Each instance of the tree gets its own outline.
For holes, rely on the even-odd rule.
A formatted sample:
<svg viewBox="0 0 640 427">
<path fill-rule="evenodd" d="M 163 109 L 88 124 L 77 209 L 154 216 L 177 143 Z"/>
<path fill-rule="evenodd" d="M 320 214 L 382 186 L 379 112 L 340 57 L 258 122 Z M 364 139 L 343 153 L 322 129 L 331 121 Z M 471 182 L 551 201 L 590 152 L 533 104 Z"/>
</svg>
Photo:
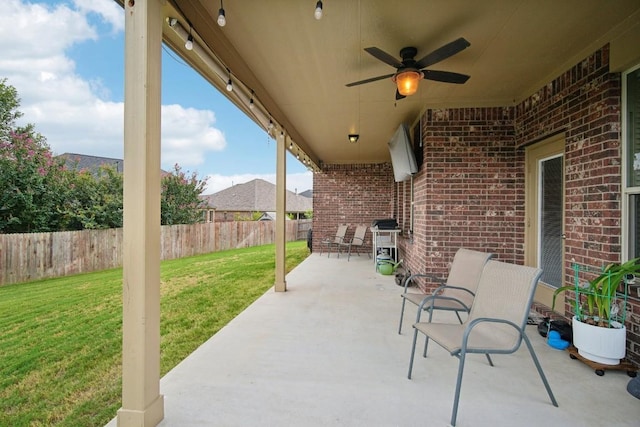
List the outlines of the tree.
<svg viewBox="0 0 640 427">
<path fill-rule="evenodd" d="M 11 132 L 15 131 L 16 128 L 15 121 L 23 115 L 18 109 L 20 102 L 16 89 L 12 86 L 6 84 L 7 80 L 6 78 L 0 80 L 0 140 L 5 141 L 9 141 Z"/>
<path fill-rule="evenodd" d="M 9 233 L 113 228 L 122 227 L 123 201 L 123 176 L 112 167 L 104 166 L 97 172 L 68 169 L 64 166 L 64 160 L 54 158 L 44 137 L 34 131 L 34 126 L 30 124 L 19 128 L 15 122 L 23 115 L 18 109 L 20 102 L 15 88 L 6 84 L 6 79 L 0 79 L 0 233 Z M 205 182 L 198 179 L 195 172 L 187 176 L 176 163 L 173 171 L 162 177 L 161 217 L 162 224 L 185 224 L 196 223 L 202 219 L 202 203 L 199 197 L 204 188 Z"/>
<path fill-rule="evenodd" d="M 59 226 L 59 207 L 66 192 L 63 183 L 63 165 L 61 161 L 54 159 L 48 146 L 40 139 L 34 138 L 28 133 L 19 134 L 11 132 L 8 139 L 0 141 L 0 210 L 0 232 L 9 233 L 56 231 Z"/>
<path fill-rule="evenodd" d="M 176 164 L 173 171 L 162 177 L 161 220 L 161 225 L 190 224 L 202 221 L 202 213 L 203 203 L 199 196 L 204 189 L 205 182 L 197 178 L 197 173 L 194 172 L 189 175 L 182 171 L 180 166 Z"/>
<path fill-rule="evenodd" d="M 42 143 L 46 143 L 44 137 L 35 131 L 33 124 L 28 124 L 22 127 L 16 125 L 16 121 L 23 116 L 22 112 L 18 110 L 20 102 L 17 91 L 13 86 L 7 84 L 7 78 L 0 79 L 0 140 L 5 142 L 11 140 L 11 134 L 28 134 L 33 139 Z"/>
<path fill-rule="evenodd" d="M 69 230 L 118 228 L 122 227 L 123 215 L 123 176 L 111 165 L 104 165 L 94 174 L 86 170 L 72 170 L 66 171 L 66 184 L 68 191 L 62 209 L 62 229 Z"/>
</svg>

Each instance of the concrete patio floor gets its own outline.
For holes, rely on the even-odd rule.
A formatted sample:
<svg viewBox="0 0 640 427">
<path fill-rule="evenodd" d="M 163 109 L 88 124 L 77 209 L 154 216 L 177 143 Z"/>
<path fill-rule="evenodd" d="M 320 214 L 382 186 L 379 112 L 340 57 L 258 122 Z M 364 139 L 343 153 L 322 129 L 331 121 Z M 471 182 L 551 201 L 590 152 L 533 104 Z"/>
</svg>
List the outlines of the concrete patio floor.
<svg viewBox="0 0 640 427">
<path fill-rule="evenodd" d="M 458 361 L 433 343 L 425 360 L 417 350 L 412 380 L 406 379 L 416 307 L 411 305 L 406 312 L 403 336 L 397 333 L 401 288 L 396 285 L 392 276 L 383 276 L 375 272 L 373 261 L 364 256 L 350 258 L 313 254 L 287 276 L 287 293 L 277 293 L 270 290 L 165 376 L 161 381 L 161 391 L 165 399 L 165 417 L 160 427 L 219 426 L 448 426 L 450 420 Z M 560 407 L 552 406 L 524 344 L 514 355 L 493 356 L 495 367 L 490 367 L 482 355 L 472 355 L 466 359 L 457 426 L 640 426 L 640 401 L 625 391 L 630 379 L 624 371 L 609 371 L 601 378 L 584 364 L 547 345 L 533 325 L 526 328 Z M 443 313 L 436 316 L 438 321 L 457 321 L 452 313 Z M 115 419 L 108 426 L 116 426 Z"/>
</svg>

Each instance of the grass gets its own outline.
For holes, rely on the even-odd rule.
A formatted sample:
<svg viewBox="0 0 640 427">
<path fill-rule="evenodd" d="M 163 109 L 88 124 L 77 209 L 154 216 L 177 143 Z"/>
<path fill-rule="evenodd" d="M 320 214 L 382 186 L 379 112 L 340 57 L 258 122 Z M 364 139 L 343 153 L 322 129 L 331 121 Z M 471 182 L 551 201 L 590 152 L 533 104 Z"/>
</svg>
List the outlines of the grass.
<svg viewBox="0 0 640 427">
<path fill-rule="evenodd" d="M 122 268 L 99 272 L 0 287 L 0 426 L 103 426 L 115 415 L 121 404 Z M 275 245 L 232 250 L 163 262 L 161 266 L 161 375 L 166 373 L 271 287 L 275 280 Z M 305 242 L 287 243 L 287 272 L 308 256 Z"/>
</svg>

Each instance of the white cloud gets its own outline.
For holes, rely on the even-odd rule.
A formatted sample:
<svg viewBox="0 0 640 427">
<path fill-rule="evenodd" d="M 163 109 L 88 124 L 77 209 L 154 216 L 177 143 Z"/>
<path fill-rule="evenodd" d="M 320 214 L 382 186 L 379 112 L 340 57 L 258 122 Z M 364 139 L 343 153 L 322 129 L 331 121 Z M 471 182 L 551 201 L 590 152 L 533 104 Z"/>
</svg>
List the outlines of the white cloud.
<svg viewBox="0 0 640 427">
<path fill-rule="evenodd" d="M 123 10 L 114 0 L 75 0 L 74 3 L 79 10 L 83 13 L 96 13 L 113 28 L 114 32 L 119 32 L 124 30 L 124 19 Z"/>
<path fill-rule="evenodd" d="M 44 135 L 55 154 L 69 152 L 119 158 L 123 157 L 123 103 L 109 100 L 109 91 L 98 78 L 88 80 L 77 74 L 74 61 L 68 56 L 68 50 L 75 44 L 98 38 L 98 32 L 87 15 L 96 15 L 115 32 L 123 31 L 124 11 L 113 0 L 75 0 L 75 7 L 61 4 L 56 6 L 26 3 L 22 0 L 4 0 L 0 23 L 0 76 L 7 77 L 7 83 L 15 87 L 21 100 L 20 111 L 24 112 L 23 123 L 34 123 L 37 131 Z M 178 105 L 170 105 L 162 107 L 162 166 L 168 170 L 177 162 L 185 169 L 202 164 L 207 152 L 223 150 L 226 145 L 224 134 L 214 126 L 216 117 L 212 111 L 188 108 Z"/>
<path fill-rule="evenodd" d="M 254 179 L 262 179 L 276 185 L 276 174 L 242 174 L 229 176 L 225 176 L 213 174 L 206 177 L 207 184 L 203 194 L 211 194 L 232 186 L 238 184 L 246 183 Z M 303 173 L 287 174 L 286 185 L 287 189 L 294 192 L 300 193 L 313 188 L 313 173 L 308 171 Z"/>
<path fill-rule="evenodd" d="M 162 108 L 162 161 L 163 165 L 178 163 L 182 166 L 191 167 L 203 164 L 205 153 L 209 151 L 220 151 L 226 147 L 226 141 L 223 133 L 212 125 L 215 123 L 215 115 L 212 111 L 189 108 L 185 108 L 179 105 L 167 105 Z"/>
<path fill-rule="evenodd" d="M 21 100 L 20 111 L 25 114 L 21 123 L 34 123 L 37 131 L 44 135 L 55 154 L 70 152 L 117 158 L 123 158 L 123 126 L 124 106 L 122 101 L 111 99 L 110 90 L 98 76 L 85 78 L 77 73 L 75 63 L 69 54 L 74 45 L 104 37 L 120 36 L 124 28 L 124 11 L 112 0 L 82 0 L 54 5 L 28 2 L 24 0 L 2 0 L 3 12 L 0 16 L 0 78 L 7 77 L 7 83 L 15 87 Z M 179 105 L 165 105 L 162 109 L 162 168 L 170 171 L 177 162 L 185 170 L 193 170 L 202 167 L 208 153 L 225 150 L 227 145 L 224 133 L 216 125 L 216 117 L 213 111 L 190 108 Z M 230 176 L 210 175 L 206 193 L 212 193 L 235 184 L 259 177 L 275 184 L 275 174 L 265 175 L 244 174 Z M 288 174 L 287 189 L 300 192 L 312 188 L 312 173 Z M 108 70 L 107 72 L 120 73 L 124 70 Z"/>
</svg>

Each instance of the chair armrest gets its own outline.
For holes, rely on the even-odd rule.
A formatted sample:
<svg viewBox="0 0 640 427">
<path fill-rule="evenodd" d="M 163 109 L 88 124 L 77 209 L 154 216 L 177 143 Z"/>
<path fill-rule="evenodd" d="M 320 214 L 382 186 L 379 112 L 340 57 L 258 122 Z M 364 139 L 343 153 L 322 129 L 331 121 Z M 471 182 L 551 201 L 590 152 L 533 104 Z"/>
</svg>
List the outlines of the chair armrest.
<svg viewBox="0 0 640 427">
<path fill-rule="evenodd" d="M 475 293 L 468 289 L 467 288 L 449 285 L 443 285 L 434 290 L 433 294 L 437 294 L 446 289 L 451 289 L 463 291 L 468 293 L 472 296 L 475 297 Z"/>
<path fill-rule="evenodd" d="M 404 294 L 405 292 L 406 294 L 409 283 L 415 279 L 416 278 L 428 278 L 440 283 L 444 284 L 446 281 L 439 277 L 429 274 L 413 274 L 406 277 L 404 284 Z"/>
<path fill-rule="evenodd" d="M 416 323 L 420 322 L 420 318 L 423 311 L 429 308 L 433 309 L 436 300 L 445 300 L 454 301 L 458 303 L 468 312 L 470 311 L 470 307 L 469 307 L 457 298 L 439 295 L 426 295 L 424 299 L 421 302 L 418 308 L 416 320 Z M 430 304 L 430 307 L 424 307 L 428 305 L 426 304 Z"/>
<path fill-rule="evenodd" d="M 524 332 L 522 328 L 509 320 L 497 318 L 476 318 L 467 324 L 463 333 L 461 352 L 463 349 L 466 353 L 467 342 L 472 331 L 478 324 L 485 323 L 499 323 L 508 325 L 512 327 L 517 330 L 520 335 L 520 338 L 513 348 L 507 349 L 495 350 L 491 353 L 502 353 L 507 354 L 515 352 L 519 348 Z M 486 353 L 486 349 L 478 352 Z"/>
</svg>

